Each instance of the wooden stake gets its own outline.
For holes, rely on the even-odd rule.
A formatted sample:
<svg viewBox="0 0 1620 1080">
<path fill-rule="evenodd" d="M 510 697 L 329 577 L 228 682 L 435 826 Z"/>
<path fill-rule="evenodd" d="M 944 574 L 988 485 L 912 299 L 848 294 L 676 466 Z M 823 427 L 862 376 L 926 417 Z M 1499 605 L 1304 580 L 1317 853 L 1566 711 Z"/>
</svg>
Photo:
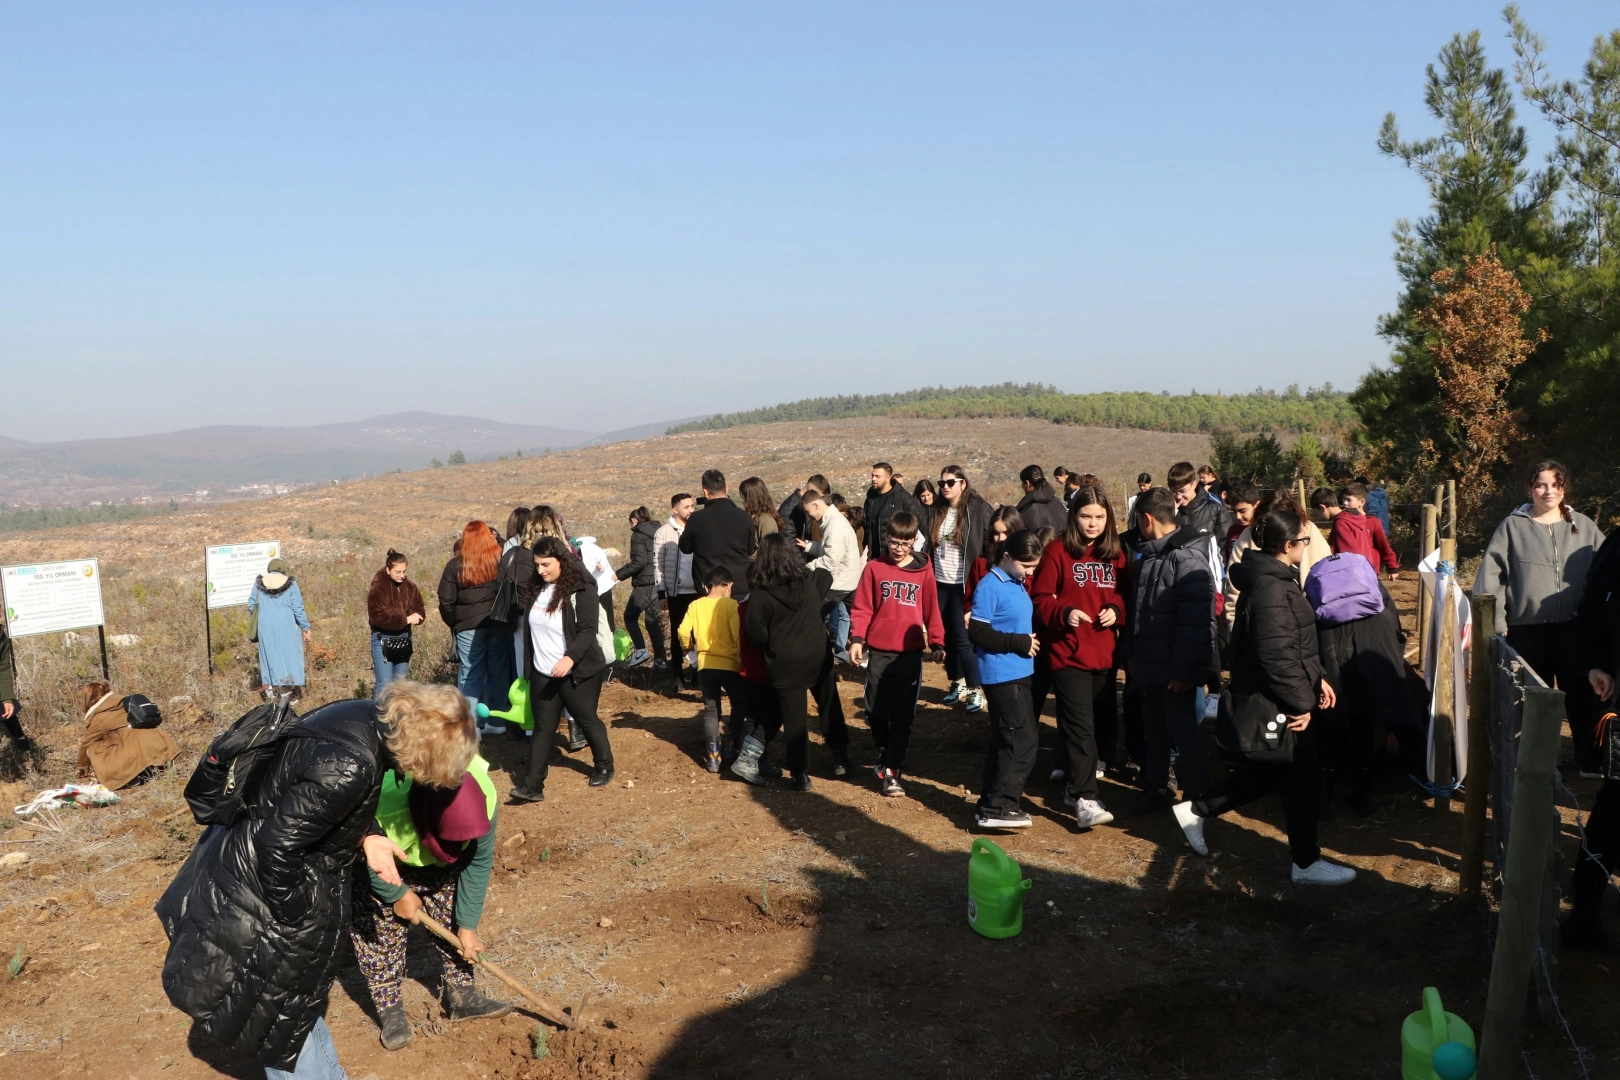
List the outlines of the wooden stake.
<svg viewBox="0 0 1620 1080">
<path fill-rule="evenodd" d="M 1455 715 L 1457 619 L 1456 606 L 1453 599 L 1456 582 L 1446 576 L 1440 601 L 1441 607 L 1437 615 L 1439 626 L 1434 686 L 1435 768 L 1434 783 L 1445 786 L 1455 780 L 1455 736 L 1457 719 Z M 1456 545 L 1454 540 L 1440 540 L 1441 563 L 1454 566 Z M 1437 795 L 1434 800 L 1434 810 L 1442 812 L 1450 810 L 1450 795 Z"/>
<path fill-rule="evenodd" d="M 1512 813 L 1499 917 L 1480 1048 L 1478 1080 L 1512 1080 L 1520 1075 L 1520 1058 L 1528 985 L 1537 944 L 1547 861 L 1554 834 L 1554 775 L 1564 711 L 1563 692 L 1526 686 L 1513 792 Z"/>
<path fill-rule="evenodd" d="M 491 974 L 524 997 L 544 1019 L 566 1030 L 574 1027 L 574 1022 L 565 1011 L 534 993 L 523 984 L 511 976 L 480 952 L 475 961 Z M 460 939 L 440 923 L 424 912 L 419 912 L 417 918 L 419 923 L 459 951 L 461 947 Z"/>
<path fill-rule="evenodd" d="M 1493 676 L 1490 657 L 1490 640 L 1495 631 L 1496 597 L 1476 592 L 1471 598 L 1472 622 L 1468 731 L 1469 736 L 1459 894 L 1462 900 L 1474 902 L 1481 896 L 1489 787 L 1492 764 L 1487 720 L 1491 706 L 1491 684 Z"/>
<path fill-rule="evenodd" d="M 1432 502 L 1436 509 L 1436 522 L 1435 539 L 1437 543 L 1442 534 L 1441 530 L 1445 520 L 1445 500 L 1446 488 L 1444 483 L 1435 485 Z"/>
<path fill-rule="evenodd" d="M 1457 521 L 1456 482 L 1448 479 L 1445 486 L 1447 517 L 1446 535 L 1455 541 L 1457 537 Z"/>
</svg>

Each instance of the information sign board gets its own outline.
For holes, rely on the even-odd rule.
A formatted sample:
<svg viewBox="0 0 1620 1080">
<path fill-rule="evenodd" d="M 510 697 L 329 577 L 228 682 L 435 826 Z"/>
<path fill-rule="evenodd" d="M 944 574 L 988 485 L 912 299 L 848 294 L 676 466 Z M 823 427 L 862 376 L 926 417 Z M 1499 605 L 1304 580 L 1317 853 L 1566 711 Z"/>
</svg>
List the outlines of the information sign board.
<svg viewBox="0 0 1620 1080">
<path fill-rule="evenodd" d="M 100 573 L 97 559 L 0 567 L 0 589 L 3 593 L 8 629 L 12 638 L 102 626 L 104 621 Z"/>
<path fill-rule="evenodd" d="M 280 554 L 280 543 L 271 541 L 214 546 L 205 548 L 206 606 L 209 610 L 248 604 L 256 578 L 264 573 L 268 562 Z"/>
</svg>

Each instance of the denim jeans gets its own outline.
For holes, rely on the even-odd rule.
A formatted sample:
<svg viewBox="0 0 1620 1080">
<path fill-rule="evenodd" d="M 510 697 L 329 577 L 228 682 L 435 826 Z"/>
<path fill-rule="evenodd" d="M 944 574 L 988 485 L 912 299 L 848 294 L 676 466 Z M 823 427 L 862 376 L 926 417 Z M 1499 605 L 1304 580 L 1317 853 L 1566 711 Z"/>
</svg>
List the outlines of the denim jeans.
<svg viewBox="0 0 1620 1080">
<path fill-rule="evenodd" d="M 395 663 L 387 661 L 384 657 L 381 643 L 384 636 L 374 630 L 371 635 L 371 649 L 375 675 L 374 700 L 379 698 L 384 687 L 393 681 L 402 680 L 408 677 L 409 662 Z"/>
<path fill-rule="evenodd" d="M 336 1050 L 328 1027 L 323 1019 L 318 1019 L 306 1038 L 293 1071 L 265 1067 L 266 1080 L 348 1080 L 348 1075 L 338 1062 Z"/>
<path fill-rule="evenodd" d="M 455 633 L 459 661 L 457 688 L 473 703 L 490 700 L 487 684 L 488 652 L 491 645 L 491 631 L 482 627 Z"/>
<path fill-rule="evenodd" d="M 828 604 L 823 610 L 823 616 L 836 652 L 841 653 L 847 652 L 850 628 L 849 592 L 834 590 L 828 593 Z"/>
</svg>

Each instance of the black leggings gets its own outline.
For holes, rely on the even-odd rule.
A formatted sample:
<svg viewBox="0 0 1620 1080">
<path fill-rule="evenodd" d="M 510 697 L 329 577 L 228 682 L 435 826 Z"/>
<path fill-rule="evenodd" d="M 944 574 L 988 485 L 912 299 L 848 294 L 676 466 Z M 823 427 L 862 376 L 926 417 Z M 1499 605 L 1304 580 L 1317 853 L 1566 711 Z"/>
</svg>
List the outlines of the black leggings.
<svg viewBox="0 0 1620 1080">
<path fill-rule="evenodd" d="M 1586 642 L 1574 621 L 1568 622 L 1509 626 L 1506 636 L 1507 642 L 1535 671 L 1549 687 L 1555 684 L 1566 696 L 1566 714 L 1573 738 L 1575 763 L 1581 771 L 1598 773 L 1602 756 L 1594 742 L 1599 705 L 1589 683 Z"/>
<path fill-rule="evenodd" d="M 964 585 L 938 583 L 937 595 L 945 632 L 945 665 L 948 678 L 953 681 L 965 678 L 969 688 L 979 688 L 981 684 L 976 653 L 968 637 L 964 619 L 966 608 Z"/>
<path fill-rule="evenodd" d="M 808 700 L 809 688 L 802 687 L 778 688 L 776 692 L 786 741 L 786 760 L 789 771 L 795 774 L 801 774 L 807 771 L 808 751 Z"/>
<path fill-rule="evenodd" d="M 530 760 L 525 786 L 531 790 L 542 789 L 547 779 L 552 748 L 556 742 L 562 710 L 566 708 L 584 734 L 591 748 L 594 765 L 599 769 L 612 767 L 613 759 L 607 729 L 598 716 L 598 703 L 603 683 L 603 673 L 575 683 L 570 677 L 546 679 L 534 697 L 535 734 L 530 742 Z"/>
</svg>

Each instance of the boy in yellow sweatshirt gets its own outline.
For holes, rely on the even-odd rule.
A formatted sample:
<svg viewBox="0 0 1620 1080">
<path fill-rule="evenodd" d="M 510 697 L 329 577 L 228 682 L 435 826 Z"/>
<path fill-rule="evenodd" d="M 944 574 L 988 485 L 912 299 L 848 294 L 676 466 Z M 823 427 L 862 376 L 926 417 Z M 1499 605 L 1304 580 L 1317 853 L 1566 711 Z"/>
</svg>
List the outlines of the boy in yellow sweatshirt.
<svg viewBox="0 0 1620 1080">
<path fill-rule="evenodd" d="M 725 566 L 713 566 L 705 576 L 706 595 L 690 604 L 678 629 L 682 649 L 697 651 L 698 683 L 703 697 L 706 746 L 705 767 L 710 773 L 719 773 L 722 764 L 720 738 L 722 691 L 730 698 L 733 720 L 736 716 L 738 671 L 740 666 L 740 629 L 739 606 L 731 596 L 733 580 Z M 740 733 L 734 732 L 732 742 L 740 738 Z"/>
</svg>

